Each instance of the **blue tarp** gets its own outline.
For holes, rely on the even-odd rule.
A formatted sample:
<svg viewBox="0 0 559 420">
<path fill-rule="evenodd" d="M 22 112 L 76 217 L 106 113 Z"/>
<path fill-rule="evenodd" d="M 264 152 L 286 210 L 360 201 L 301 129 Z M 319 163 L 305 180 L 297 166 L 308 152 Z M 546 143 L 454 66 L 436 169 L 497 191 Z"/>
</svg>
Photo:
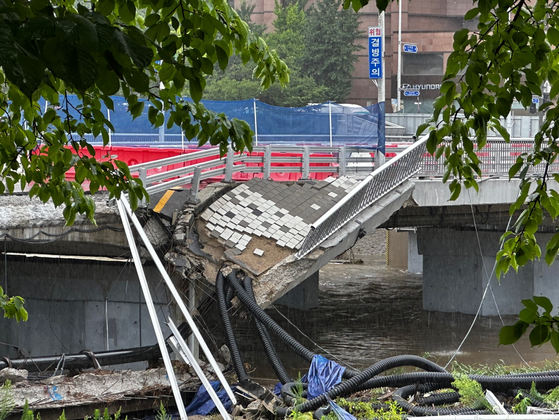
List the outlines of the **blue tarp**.
<svg viewBox="0 0 559 420">
<path fill-rule="evenodd" d="M 342 366 L 335 362 L 331 361 L 320 355 L 314 355 L 308 374 L 308 387 L 307 391 L 308 399 L 312 399 L 323 394 L 341 382 L 345 367 Z"/>
<path fill-rule="evenodd" d="M 186 408 L 186 413 L 189 415 L 201 415 L 206 416 L 217 409 L 204 385 L 201 385 L 199 389 L 190 404 Z M 221 383 L 218 381 L 211 381 L 210 384 L 214 390 L 227 411 L 231 413 L 232 403 L 225 390 L 221 387 Z M 232 387 L 233 391 L 234 387 Z"/>
<path fill-rule="evenodd" d="M 332 146 L 351 145 L 378 149 L 384 152 L 385 137 L 384 130 L 384 104 L 376 104 L 366 108 L 355 105 L 342 105 L 334 103 L 327 103 L 297 108 L 285 108 L 272 106 L 256 100 L 245 100 L 243 101 L 201 101 L 207 109 L 224 114 L 230 119 L 235 118 L 246 121 L 254 132 L 258 145 L 276 144 L 295 145 L 317 145 Z M 114 111 L 110 111 L 110 120 L 116 130 L 112 140 L 113 145 L 144 145 L 153 143 L 162 146 L 161 141 L 170 144 L 180 144 L 182 139 L 179 127 L 165 128 L 161 133 L 159 128 L 154 128 L 148 120 L 148 112 L 150 105 L 147 101 L 142 115 L 134 120 L 128 113 L 128 106 L 123 97 L 111 97 L 114 103 Z M 75 95 L 68 95 L 68 102 L 76 106 L 80 103 Z M 73 117 L 80 118 L 79 113 L 69 106 L 69 112 Z M 60 112 L 66 109 L 65 100 L 62 96 L 60 102 L 61 107 Z M 40 104 L 44 110 L 44 99 Z M 104 105 L 102 111 L 106 112 Z"/>
<path fill-rule="evenodd" d="M 356 420 L 356 418 L 352 415 L 346 411 L 344 410 L 338 405 L 332 401 L 329 401 L 329 404 L 333 411 L 336 415 L 339 420 Z"/>
</svg>

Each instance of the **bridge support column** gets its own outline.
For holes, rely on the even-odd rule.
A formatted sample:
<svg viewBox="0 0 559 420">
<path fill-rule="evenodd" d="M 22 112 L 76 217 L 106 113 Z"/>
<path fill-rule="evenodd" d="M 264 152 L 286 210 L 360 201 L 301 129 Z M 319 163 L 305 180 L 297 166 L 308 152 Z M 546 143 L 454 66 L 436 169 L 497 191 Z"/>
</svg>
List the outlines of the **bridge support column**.
<svg viewBox="0 0 559 420">
<path fill-rule="evenodd" d="M 415 229 L 397 229 L 388 231 L 389 238 L 387 243 L 388 263 L 389 267 L 397 268 L 409 271 L 411 273 L 421 273 L 423 270 L 423 257 L 418 253 L 417 234 Z"/>
<path fill-rule="evenodd" d="M 318 307 L 319 285 L 319 272 L 317 271 L 309 277 L 275 302 L 276 303 L 295 309 L 306 310 L 312 309 Z"/>
<path fill-rule="evenodd" d="M 511 270 L 498 281 L 492 273 L 499 244 L 501 232 L 479 231 L 479 242 L 475 231 L 471 230 L 428 228 L 420 228 L 418 232 L 418 252 L 423 255 L 423 308 L 429 311 L 456 312 L 475 314 L 480 304 L 490 276 L 493 293 L 489 289 L 482 303 L 481 315 L 485 316 L 517 314 L 524 307 L 520 301 L 536 295 L 547 295 L 556 307 L 559 303 L 559 292 L 556 287 L 558 275 L 543 262 L 530 263 L 519 269 L 518 274 Z M 537 240 L 542 244 L 549 239 L 549 235 L 541 235 Z"/>
</svg>

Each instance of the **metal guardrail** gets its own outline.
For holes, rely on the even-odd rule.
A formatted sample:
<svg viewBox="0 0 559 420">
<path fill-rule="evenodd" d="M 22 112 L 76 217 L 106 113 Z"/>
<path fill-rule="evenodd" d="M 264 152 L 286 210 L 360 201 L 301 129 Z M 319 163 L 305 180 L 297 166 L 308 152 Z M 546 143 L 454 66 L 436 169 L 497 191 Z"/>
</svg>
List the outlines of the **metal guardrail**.
<svg viewBox="0 0 559 420">
<path fill-rule="evenodd" d="M 392 159 L 373 172 L 338 203 L 322 216 L 319 220 L 312 224 L 309 232 L 296 256 L 299 259 L 315 249 L 321 243 L 346 224 L 363 210 L 416 174 L 420 169 L 421 156 L 426 153 L 426 144 L 428 136 L 425 136 Z"/>
<path fill-rule="evenodd" d="M 489 138 L 486 144 L 482 150 L 476 152 L 481 162 L 479 166 L 483 176 L 499 176 L 508 177 L 508 171 L 522 153 L 527 153 L 532 152 L 534 142 L 532 138 L 521 138 L 511 139 L 510 142 L 506 142 L 501 138 Z M 425 177 L 442 177 L 445 172 L 444 159 L 436 160 L 434 156 L 427 153 L 423 155 L 421 162 L 421 168 L 418 175 Z M 530 169 L 530 173 L 534 174 L 543 173 L 544 167 L 544 163 Z M 550 168 L 555 172 L 559 171 L 559 163 L 554 163 Z M 477 146 L 474 143 L 474 151 Z"/>
<path fill-rule="evenodd" d="M 253 147 L 253 152 L 248 153 L 236 154 L 230 149 L 227 155 L 221 158 L 219 148 L 212 148 L 130 166 L 130 172 L 138 174 L 149 194 L 165 191 L 176 186 L 191 184 L 191 199 L 196 200 L 200 181 L 217 177 L 224 177 L 224 181 L 232 182 L 234 173 L 262 173 L 265 179 L 269 179 L 272 174 L 293 173 L 301 173 L 301 179 L 309 179 L 311 173 L 334 173 L 342 176 L 351 173 L 369 173 L 373 170 L 374 160 L 371 149 L 365 149 L 354 147 L 347 147 L 301 146 L 297 147 L 277 146 Z"/>
</svg>

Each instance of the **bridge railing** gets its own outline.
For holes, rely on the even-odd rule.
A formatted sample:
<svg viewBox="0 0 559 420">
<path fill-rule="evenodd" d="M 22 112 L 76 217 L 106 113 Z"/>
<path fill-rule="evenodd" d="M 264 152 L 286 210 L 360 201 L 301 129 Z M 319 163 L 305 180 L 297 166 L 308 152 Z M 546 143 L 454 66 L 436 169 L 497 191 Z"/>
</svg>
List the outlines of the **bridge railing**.
<svg viewBox="0 0 559 420">
<path fill-rule="evenodd" d="M 370 173 L 374 166 L 374 154 L 372 150 L 355 147 L 293 146 L 262 146 L 253 148 L 253 152 L 238 154 L 229 149 L 226 156 L 220 157 L 219 148 L 212 148 L 130 166 L 131 172 L 139 176 L 149 194 L 165 191 L 174 187 L 191 184 L 191 199 L 196 200 L 200 184 L 202 180 L 219 178 L 227 182 L 233 181 L 236 175 L 239 180 L 248 179 L 253 174 L 262 174 L 264 179 L 287 180 L 293 179 L 290 174 L 299 173 L 301 179 L 309 179 L 313 177 L 325 177 L 330 174 L 343 176 L 352 173 Z"/>
<path fill-rule="evenodd" d="M 483 176 L 497 176 L 508 177 L 508 171 L 522 153 L 527 153 L 533 151 L 534 140 L 531 138 L 521 138 L 511 139 L 510 142 L 506 142 L 501 138 L 489 138 L 486 144 L 482 150 L 476 152 L 481 162 L 479 166 Z M 426 177 L 443 177 L 445 170 L 444 159 L 435 160 L 437 159 L 426 152 L 422 157 L 421 162 L 421 167 L 418 175 Z M 541 164 L 531 169 L 529 173 L 542 173 L 545 165 Z M 554 163 L 551 168 L 555 171 L 559 171 L 559 163 Z M 444 142 L 441 147 L 446 145 Z"/>
<path fill-rule="evenodd" d="M 375 170 L 346 196 L 315 222 L 311 226 L 310 230 L 296 255 L 299 259 L 318 247 L 322 242 L 346 224 L 363 210 L 419 172 L 421 159 L 426 153 L 426 142 L 429 137 L 425 136 L 379 168 Z"/>
</svg>

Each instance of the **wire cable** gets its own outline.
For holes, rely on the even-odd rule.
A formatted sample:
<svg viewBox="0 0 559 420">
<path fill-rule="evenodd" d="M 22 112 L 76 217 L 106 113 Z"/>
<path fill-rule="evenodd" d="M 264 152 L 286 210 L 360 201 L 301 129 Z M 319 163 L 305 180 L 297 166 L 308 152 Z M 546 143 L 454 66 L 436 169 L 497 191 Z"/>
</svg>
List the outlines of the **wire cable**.
<svg viewBox="0 0 559 420">
<path fill-rule="evenodd" d="M 488 279 L 487 284 L 484 290 L 478 309 L 470 326 L 463 339 L 458 347 L 455 351 L 452 356 L 444 367 L 445 371 L 455 358 L 460 351 L 463 345 L 469 336 L 478 318 L 482 308 L 485 298 L 490 287 L 492 278 L 496 267 L 497 262 L 496 259 L 492 269 L 491 275 Z M 470 193 L 469 189 L 467 189 L 473 219 L 474 227 L 482 261 L 482 264 L 484 264 L 483 259 L 483 255 L 476 222 Z M 512 220 L 512 215 L 510 215 L 508 222 L 506 232 L 508 229 Z M 503 248 L 504 240 L 500 241 L 499 251 Z M 515 348 L 521 359 L 527 364 L 526 362 Z M 487 272 L 485 268 L 486 274 Z"/>
<path fill-rule="evenodd" d="M 280 315 L 293 327 L 304 337 L 317 348 L 321 350 L 321 352 L 327 354 L 332 358 L 337 360 L 352 369 L 359 370 L 346 361 L 335 355 L 330 352 L 324 348 L 314 341 L 287 317 L 281 312 L 280 313 L 279 309 L 273 304 L 269 306 L 272 308 Z"/>
</svg>

